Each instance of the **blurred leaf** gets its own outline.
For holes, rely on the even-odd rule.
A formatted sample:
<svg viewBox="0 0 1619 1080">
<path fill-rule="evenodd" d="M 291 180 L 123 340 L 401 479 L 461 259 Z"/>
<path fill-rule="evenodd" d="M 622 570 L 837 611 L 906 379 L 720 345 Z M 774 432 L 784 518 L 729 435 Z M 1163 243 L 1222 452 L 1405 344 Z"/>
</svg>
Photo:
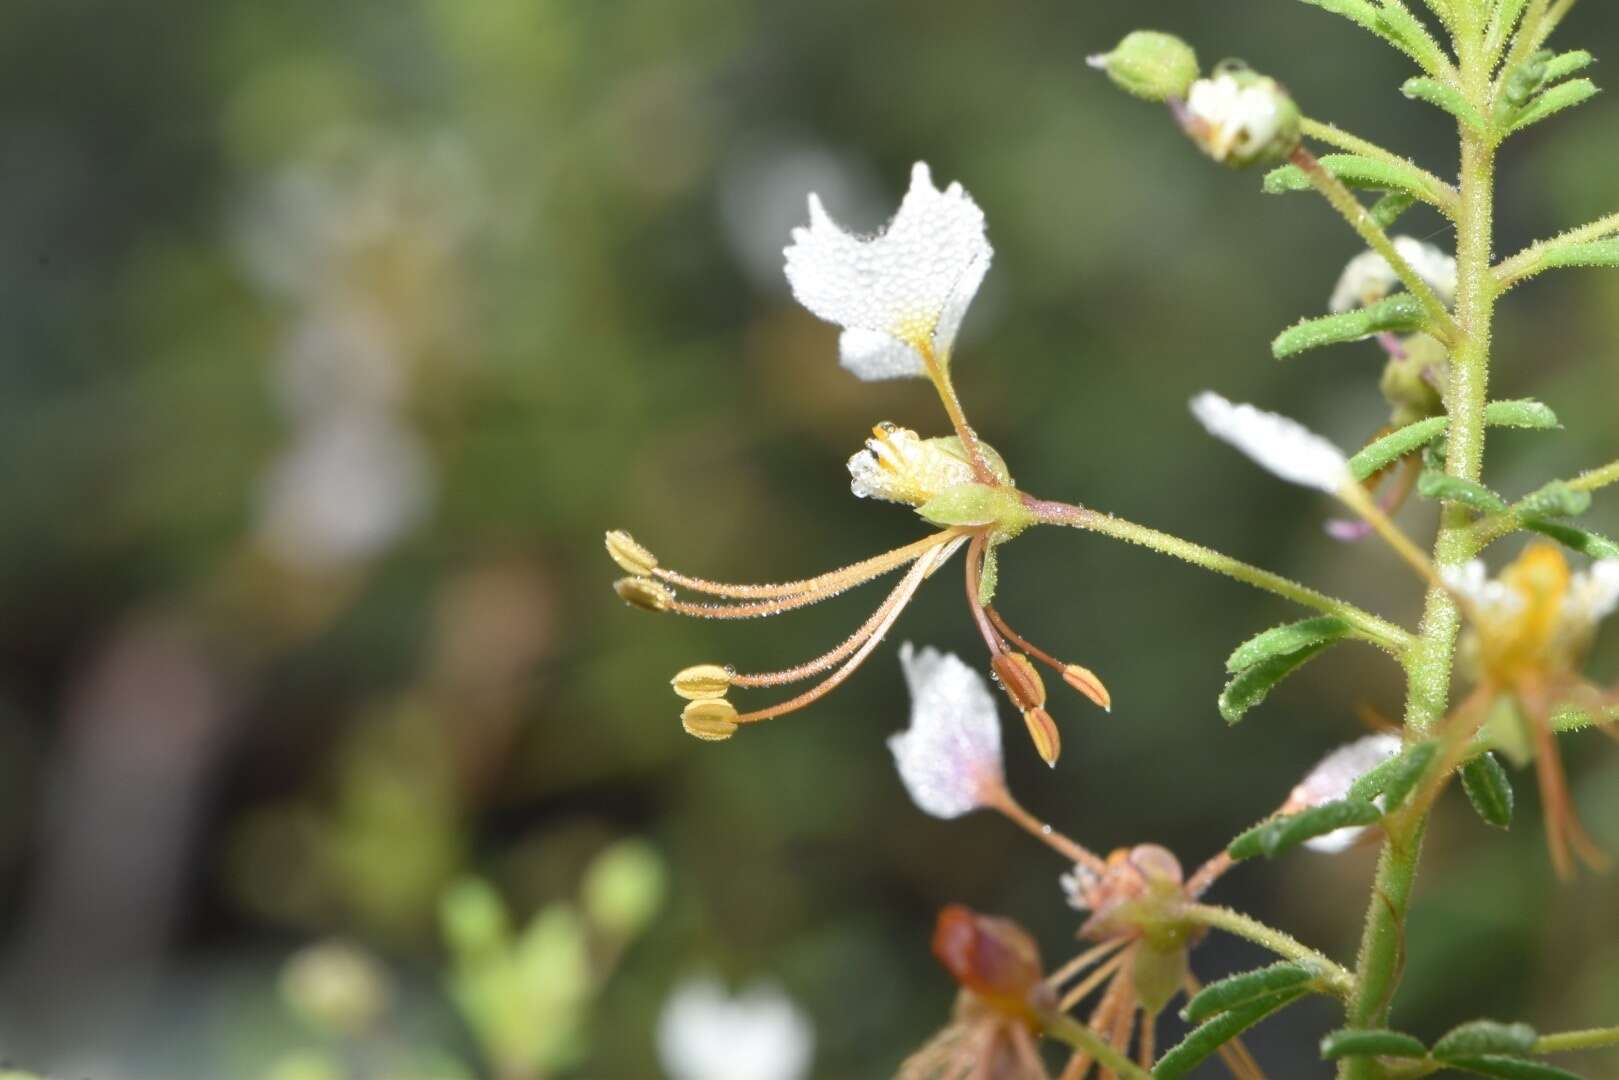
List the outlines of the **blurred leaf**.
<svg viewBox="0 0 1619 1080">
<path fill-rule="evenodd" d="M 1235 675 L 1227 684 L 1218 699 L 1219 711 L 1227 723 L 1234 724 L 1241 720 L 1249 710 L 1262 703 L 1275 686 L 1333 643 L 1328 640 L 1303 646 L 1290 653 L 1275 655 L 1268 659 L 1253 664 Z"/>
<path fill-rule="evenodd" d="M 1309 646 L 1328 644 L 1350 635 L 1354 630 L 1347 622 L 1335 616 L 1320 616 L 1294 623 L 1267 629 L 1239 646 L 1228 658 L 1226 664 L 1227 672 L 1238 673 L 1267 660 L 1294 653 Z"/>
<path fill-rule="evenodd" d="M 1464 1023 L 1452 1029 L 1435 1042 L 1431 1053 L 1437 1058 L 1447 1060 L 1454 1057 L 1499 1054 L 1520 1054 L 1530 1052 L 1539 1036 L 1530 1025 L 1519 1022 L 1510 1024 L 1481 1019 Z"/>
<path fill-rule="evenodd" d="M 1273 857 L 1313 838 L 1333 832 L 1341 828 L 1373 825 L 1381 820 L 1382 811 L 1373 803 L 1357 800 L 1344 800 L 1328 803 L 1292 814 L 1275 817 L 1243 833 L 1231 842 L 1226 851 L 1232 858 L 1240 860 L 1261 855 Z"/>
<path fill-rule="evenodd" d="M 1501 829 L 1509 828 L 1513 816 L 1515 796 L 1510 778 L 1493 753 L 1486 752 L 1465 764 L 1461 770 L 1461 783 L 1470 802 L 1482 820 L 1488 824 Z"/>
<path fill-rule="evenodd" d="M 655 850 L 643 840 L 627 839 L 617 842 L 597 856 L 587 869 L 581 887 L 582 905 L 589 920 L 604 932 L 618 939 L 629 939 L 641 933 L 651 921 L 663 903 L 668 886 L 664 863 Z"/>
<path fill-rule="evenodd" d="M 1477 1074 L 1507 1080 L 1583 1080 L 1578 1074 L 1538 1061 L 1501 1055 L 1482 1055 L 1448 1059 L 1448 1064 Z"/>
<path fill-rule="evenodd" d="M 1298 991 L 1281 991 L 1221 1013 L 1192 1031 L 1178 1044 L 1163 1055 L 1153 1070 L 1154 1080 L 1179 1080 L 1220 1047 L 1272 1013 L 1296 1001 L 1303 993 Z"/>
<path fill-rule="evenodd" d="M 1321 1056 L 1328 1061 L 1351 1056 L 1378 1056 L 1412 1058 L 1421 1058 L 1427 1056 L 1427 1048 L 1420 1040 L 1408 1034 L 1388 1029 L 1361 1029 L 1345 1028 L 1330 1033 L 1321 1041 Z"/>
<path fill-rule="evenodd" d="M 1427 315 L 1420 301 L 1408 293 L 1401 292 L 1363 308 L 1305 320 L 1280 333 L 1272 342 L 1272 353 L 1278 359 L 1287 359 L 1306 351 L 1331 345 L 1361 340 L 1381 332 L 1408 333 L 1423 329 L 1427 324 Z"/>
<path fill-rule="evenodd" d="M 1596 559 L 1619 557 L 1619 543 L 1601 534 L 1563 523 L 1549 520 L 1531 515 L 1522 517 L 1520 524 L 1525 528 L 1549 537 L 1571 549 Z"/>
<path fill-rule="evenodd" d="M 1548 517 L 1574 517 L 1585 513 L 1592 505 L 1592 497 L 1590 492 L 1570 487 L 1567 483 L 1555 480 L 1520 500 L 1521 510 L 1526 514 Z"/>
<path fill-rule="evenodd" d="M 1423 471 L 1418 481 L 1417 490 L 1423 497 L 1433 500 L 1463 505 L 1483 513 L 1500 513 L 1507 509 L 1507 501 L 1480 483 L 1429 469 Z"/>
<path fill-rule="evenodd" d="M 1567 109 L 1580 105 L 1599 93 L 1599 88 L 1588 78 L 1579 78 L 1550 88 L 1541 94 L 1523 109 L 1508 131 L 1514 133 Z"/>
<path fill-rule="evenodd" d="M 1198 1023 L 1213 1015 L 1275 993 L 1302 987 L 1317 977 L 1319 972 L 1309 965 L 1293 962 L 1279 962 L 1266 967 L 1230 976 L 1208 985 L 1193 996 L 1180 1013 L 1184 1021 Z"/>
</svg>

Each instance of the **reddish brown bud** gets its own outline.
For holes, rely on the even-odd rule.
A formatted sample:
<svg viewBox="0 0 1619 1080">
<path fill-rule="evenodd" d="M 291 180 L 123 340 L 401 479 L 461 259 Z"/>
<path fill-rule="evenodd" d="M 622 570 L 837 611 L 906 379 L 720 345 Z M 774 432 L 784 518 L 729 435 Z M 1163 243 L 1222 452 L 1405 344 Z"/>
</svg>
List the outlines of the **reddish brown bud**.
<svg viewBox="0 0 1619 1080">
<path fill-rule="evenodd" d="M 1002 687 L 1019 710 L 1024 711 L 1041 707 L 1046 703 L 1046 693 L 1042 680 L 1028 657 L 1020 653 L 1002 653 L 993 658 L 991 666 Z"/>
<path fill-rule="evenodd" d="M 1043 990 L 1041 964 L 1037 944 L 1027 932 L 1010 920 L 981 915 L 961 905 L 949 905 L 939 913 L 932 942 L 932 952 L 958 983 L 987 1005 L 1006 1015 L 1030 1020 L 1033 1014 L 1032 997 Z"/>
</svg>

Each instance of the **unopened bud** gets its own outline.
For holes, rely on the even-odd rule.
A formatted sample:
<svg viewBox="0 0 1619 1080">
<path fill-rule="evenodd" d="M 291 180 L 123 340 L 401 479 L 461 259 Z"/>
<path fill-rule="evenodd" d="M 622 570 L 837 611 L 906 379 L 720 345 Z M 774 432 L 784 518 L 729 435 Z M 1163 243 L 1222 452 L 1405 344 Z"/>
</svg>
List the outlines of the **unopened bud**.
<svg viewBox="0 0 1619 1080">
<path fill-rule="evenodd" d="M 606 550 L 615 562 L 628 573 L 641 577 L 650 576 L 659 565 L 655 556 L 624 530 L 612 530 L 605 534 Z"/>
<path fill-rule="evenodd" d="M 981 915 L 959 904 L 943 908 L 938 917 L 932 941 L 933 955 L 965 989 L 996 1010 L 1015 1017 L 1028 1018 L 1042 990 L 1043 973 L 1037 944 L 1033 937 L 1011 920 Z"/>
<path fill-rule="evenodd" d="M 1111 711 L 1111 695 L 1107 688 L 1099 678 L 1089 669 L 1077 664 L 1068 664 L 1063 671 L 1063 679 L 1071 687 L 1085 696 L 1104 710 Z"/>
<path fill-rule="evenodd" d="M 681 697 L 694 701 L 724 697 L 731 684 L 731 673 L 729 669 L 715 664 L 700 664 L 685 669 L 677 673 L 671 681 L 675 693 Z"/>
<path fill-rule="evenodd" d="M 667 611 L 673 602 L 673 595 L 668 588 L 650 578 L 637 576 L 618 579 L 614 585 L 615 591 L 622 600 L 631 606 L 654 612 Z"/>
<path fill-rule="evenodd" d="M 1197 80 L 1189 89 L 1181 123 L 1188 136 L 1212 159 L 1236 168 L 1274 164 L 1285 160 L 1299 144 L 1301 136 L 1301 114 L 1287 91 L 1275 80 L 1235 65 L 1222 68 L 1213 77 Z"/>
<path fill-rule="evenodd" d="M 681 713 L 682 725 L 687 734 L 705 741 L 724 741 L 734 735 L 738 727 L 734 720 L 738 712 L 733 705 L 723 698 L 709 698 L 690 702 Z"/>
<path fill-rule="evenodd" d="M 1018 709 L 1027 710 L 1043 706 L 1048 698 L 1039 674 L 1028 657 L 1020 653 L 1003 653 L 993 658 L 991 666 L 1002 687 Z"/>
<path fill-rule="evenodd" d="M 1061 748 L 1060 735 L 1052 718 L 1044 708 L 1033 708 L 1024 711 L 1023 718 L 1038 754 L 1048 766 L 1054 767 L 1059 757 Z"/>
<path fill-rule="evenodd" d="M 1200 73 L 1195 51 L 1184 40 L 1169 34 L 1151 31 L 1135 31 L 1126 36 L 1112 52 L 1089 57 L 1087 61 L 1091 67 L 1104 71 L 1115 84 L 1127 92 L 1150 101 L 1160 102 L 1173 98 L 1183 98 Z"/>
</svg>

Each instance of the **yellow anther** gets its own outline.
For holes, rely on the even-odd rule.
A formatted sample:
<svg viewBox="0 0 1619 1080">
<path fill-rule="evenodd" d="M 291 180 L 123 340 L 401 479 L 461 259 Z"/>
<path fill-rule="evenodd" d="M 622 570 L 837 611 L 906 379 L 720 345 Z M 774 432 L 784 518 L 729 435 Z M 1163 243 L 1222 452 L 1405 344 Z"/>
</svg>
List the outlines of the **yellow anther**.
<svg viewBox="0 0 1619 1080">
<path fill-rule="evenodd" d="M 1111 711 L 1111 699 L 1110 692 L 1098 677 L 1091 670 L 1076 664 L 1067 664 L 1063 670 L 1063 677 L 1065 682 L 1076 690 L 1107 711 Z"/>
<path fill-rule="evenodd" d="M 992 669 L 1011 700 L 1021 710 L 1031 710 L 1043 706 L 1047 699 L 1042 679 L 1028 657 L 1020 653 L 1003 653 L 992 659 Z"/>
<path fill-rule="evenodd" d="M 1036 707 L 1023 711 L 1023 719 L 1039 756 L 1049 766 L 1054 767 L 1059 756 L 1061 747 L 1059 732 L 1052 718 L 1045 709 Z"/>
<path fill-rule="evenodd" d="M 681 697 L 694 701 L 722 698 L 731 686 L 732 673 L 729 669 L 715 664 L 701 664 L 684 669 L 676 674 L 671 681 L 675 693 Z"/>
<path fill-rule="evenodd" d="M 733 721 L 737 714 L 736 708 L 723 698 L 710 698 L 690 702 L 681 713 L 682 726 L 689 735 L 705 741 L 723 741 L 733 736 L 739 726 Z"/>
<path fill-rule="evenodd" d="M 619 597 L 629 605 L 653 612 L 667 611 L 675 599 L 668 588 L 650 578 L 637 576 L 622 578 L 614 583 L 614 588 Z"/>
<path fill-rule="evenodd" d="M 605 544 L 607 552 L 620 567 L 629 573 L 641 577 L 650 576 L 658 567 L 658 562 L 655 556 L 624 530 L 612 530 L 605 533 Z"/>
</svg>

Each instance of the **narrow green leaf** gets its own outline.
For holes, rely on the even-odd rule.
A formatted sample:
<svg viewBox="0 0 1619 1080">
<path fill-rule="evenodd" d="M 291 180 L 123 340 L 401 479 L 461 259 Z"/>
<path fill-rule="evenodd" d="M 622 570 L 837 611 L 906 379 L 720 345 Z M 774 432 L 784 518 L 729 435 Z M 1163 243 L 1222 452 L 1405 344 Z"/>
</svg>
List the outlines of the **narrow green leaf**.
<svg viewBox="0 0 1619 1080">
<path fill-rule="evenodd" d="M 1508 1024 L 1490 1020 L 1474 1020 L 1459 1025 L 1442 1036 L 1433 1046 L 1433 1056 L 1445 1061 L 1457 1057 L 1502 1054 L 1522 1054 L 1530 1052 L 1539 1035 L 1530 1025 L 1520 1022 Z"/>
<path fill-rule="evenodd" d="M 1199 1023 L 1211 1016 L 1271 994 L 1300 987 L 1317 977 L 1320 973 L 1310 965 L 1294 962 L 1279 962 L 1265 967 L 1231 976 L 1210 984 L 1197 993 L 1180 1012 L 1181 1019 L 1191 1023 Z"/>
<path fill-rule="evenodd" d="M 1369 826 L 1378 822 L 1383 814 L 1378 807 L 1367 801 L 1348 799 L 1341 801 L 1328 803 L 1294 814 L 1273 818 L 1241 834 L 1228 845 L 1227 852 L 1234 859 L 1245 859 L 1260 855 L 1273 857 L 1310 839 L 1347 827 Z"/>
<path fill-rule="evenodd" d="M 1448 67 L 1443 49 L 1420 21 L 1403 7 L 1385 5 L 1379 9 L 1373 30 L 1391 44 L 1408 55 L 1430 74 L 1437 75 Z"/>
<path fill-rule="evenodd" d="M 1486 752 L 1463 766 L 1461 770 L 1461 784 L 1470 802 L 1480 817 L 1487 824 L 1504 830 L 1510 827 L 1514 809 L 1515 796 L 1511 781 L 1504 768 L 1492 753 Z"/>
<path fill-rule="evenodd" d="M 1417 488 L 1420 495 L 1433 500 L 1461 504 L 1484 513 L 1500 513 L 1507 509 L 1507 501 L 1480 483 L 1431 470 L 1425 470 L 1419 478 Z"/>
<path fill-rule="evenodd" d="M 1395 767 L 1388 773 L 1381 792 L 1385 800 L 1383 809 L 1385 813 L 1399 807 L 1423 777 L 1438 752 L 1439 744 L 1435 741 L 1427 741 L 1410 746 L 1392 760 Z"/>
<path fill-rule="evenodd" d="M 1585 513 L 1592 504 L 1591 492 L 1571 487 L 1566 482 L 1553 481 L 1520 500 L 1520 511 L 1540 517 L 1574 517 Z"/>
<path fill-rule="evenodd" d="M 1520 520 L 1521 525 L 1525 528 L 1552 538 L 1570 549 L 1587 555 L 1595 559 L 1619 557 L 1619 543 L 1599 533 L 1533 515 L 1525 515 Z"/>
<path fill-rule="evenodd" d="M 1486 405 L 1485 420 L 1488 426 L 1538 430 L 1555 430 L 1562 427 L 1553 409 L 1534 399 L 1517 399 L 1492 402 Z"/>
<path fill-rule="evenodd" d="M 1509 129 L 1509 133 L 1514 133 L 1566 109 L 1582 104 L 1598 93 L 1599 89 L 1589 78 L 1577 78 L 1549 88 L 1525 107 Z"/>
<path fill-rule="evenodd" d="M 1405 191 L 1388 192 L 1377 200 L 1368 210 L 1369 216 L 1382 228 L 1386 230 L 1392 227 L 1402 215 L 1418 201 L 1417 197 Z"/>
<path fill-rule="evenodd" d="M 1229 681 L 1218 699 L 1219 711 L 1228 724 L 1239 722 L 1248 711 L 1262 702 L 1276 685 L 1332 643 L 1328 641 L 1305 646 L 1290 653 L 1278 655 L 1252 665 L 1238 673 Z"/>
<path fill-rule="evenodd" d="M 1477 1074 L 1507 1080 L 1581 1080 L 1579 1075 L 1543 1062 L 1515 1057 L 1499 1055 L 1482 1055 L 1449 1059 L 1446 1064 Z"/>
<path fill-rule="evenodd" d="M 1447 84 L 1425 76 L 1419 76 L 1407 80 L 1401 87 L 1402 93 L 1408 98 L 1425 102 L 1449 113 L 1475 132 L 1483 132 L 1486 127 L 1484 119 L 1457 89 Z"/>
<path fill-rule="evenodd" d="M 1268 629 L 1247 640 L 1231 654 L 1226 663 L 1227 672 L 1236 673 L 1277 656 L 1291 654 L 1309 646 L 1333 642 L 1351 634 L 1354 630 L 1347 622 L 1335 616 L 1319 616 L 1298 622 Z"/>
<path fill-rule="evenodd" d="M 1272 1013 L 1292 1003 L 1302 996 L 1301 991 L 1282 991 L 1219 1014 L 1192 1031 L 1178 1044 L 1163 1055 L 1153 1070 L 1154 1080 L 1180 1080 L 1220 1047 Z"/>
<path fill-rule="evenodd" d="M 1395 164 L 1385 160 L 1347 153 L 1325 154 L 1318 160 L 1324 169 L 1347 186 L 1367 190 L 1402 193 L 1429 203 L 1436 203 L 1435 197 L 1428 189 L 1422 174 L 1414 166 Z M 1284 165 L 1269 171 L 1262 181 L 1262 191 L 1267 194 L 1280 194 L 1313 190 L 1311 179 L 1296 165 Z"/>
<path fill-rule="evenodd" d="M 1559 82 L 1583 70 L 1594 62 L 1593 54 L 1586 50 L 1576 49 L 1557 54 L 1547 61 L 1544 70 L 1544 83 L 1550 84 Z"/>
<path fill-rule="evenodd" d="M 1321 1040 L 1321 1052 L 1323 1059 L 1331 1061 L 1350 1056 L 1375 1056 L 1409 1058 L 1426 1057 L 1427 1049 L 1420 1040 L 1408 1034 L 1388 1029 L 1356 1029 L 1346 1028 L 1330 1033 Z"/>
<path fill-rule="evenodd" d="M 1272 342 L 1273 355 L 1278 359 L 1285 359 L 1308 350 L 1334 344 L 1359 340 L 1384 331 L 1406 333 L 1422 329 L 1426 324 L 1426 314 L 1420 302 L 1408 293 L 1400 292 L 1367 307 L 1332 315 L 1305 320 L 1282 332 Z"/>
<path fill-rule="evenodd" d="M 1551 243 L 1540 253 L 1539 264 L 1543 269 L 1562 268 L 1619 268 L 1619 238 L 1577 243 Z"/>
</svg>

